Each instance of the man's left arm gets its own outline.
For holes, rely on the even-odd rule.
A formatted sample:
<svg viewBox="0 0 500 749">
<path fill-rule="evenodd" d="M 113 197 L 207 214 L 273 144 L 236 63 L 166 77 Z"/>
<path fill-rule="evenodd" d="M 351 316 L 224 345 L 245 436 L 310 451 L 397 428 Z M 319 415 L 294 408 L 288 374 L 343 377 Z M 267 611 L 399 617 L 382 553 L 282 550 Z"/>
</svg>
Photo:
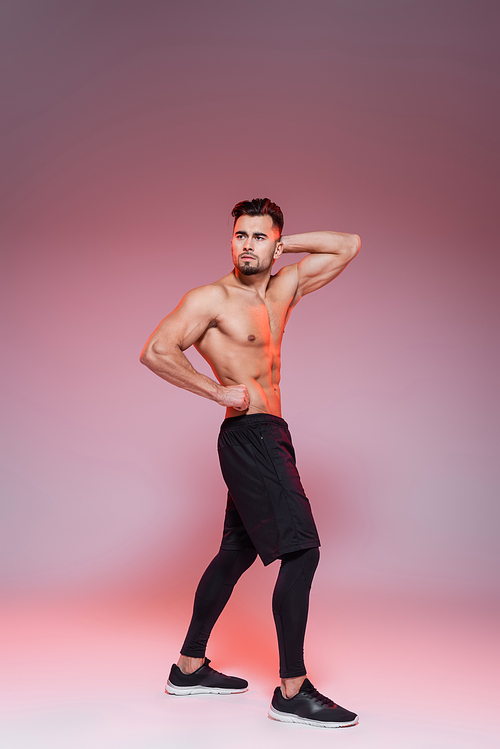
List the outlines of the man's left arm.
<svg viewBox="0 0 500 749">
<path fill-rule="evenodd" d="M 322 287 L 337 277 L 357 254 L 360 247 L 360 240 L 359 235 L 329 231 L 320 231 L 291 235 L 282 236 L 283 253 L 310 253 L 295 266 L 297 270 L 297 289 L 294 300 L 295 304 L 301 297 Z"/>
</svg>

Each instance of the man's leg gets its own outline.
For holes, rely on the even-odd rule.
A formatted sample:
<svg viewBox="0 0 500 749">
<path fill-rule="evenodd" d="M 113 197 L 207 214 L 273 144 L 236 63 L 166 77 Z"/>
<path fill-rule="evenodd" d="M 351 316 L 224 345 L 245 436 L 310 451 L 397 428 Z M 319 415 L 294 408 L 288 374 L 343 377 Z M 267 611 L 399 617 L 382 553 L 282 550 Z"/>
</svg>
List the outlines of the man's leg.
<svg viewBox="0 0 500 749">
<path fill-rule="evenodd" d="M 221 549 L 205 571 L 196 590 L 192 618 L 185 641 L 181 649 L 181 656 L 178 665 L 184 673 L 191 673 L 202 665 L 208 640 L 213 627 L 229 599 L 236 583 L 241 576 L 255 561 L 257 554 L 254 549 L 231 550 Z"/>
<path fill-rule="evenodd" d="M 280 661 L 280 672 L 283 696 L 290 698 L 298 692 L 306 676 L 306 669 L 304 663 L 304 642 L 308 613 L 310 589 L 319 560 L 319 548 L 312 548 L 283 555 L 281 564 L 273 596 L 273 613 L 277 632 Z"/>
<path fill-rule="evenodd" d="M 319 549 L 313 548 L 308 550 L 283 555 L 280 570 L 273 597 L 273 611 L 276 624 L 279 645 L 281 686 L 276 688 L 269 711 L 269 716 L 275 720 L 330 728 L 352 726 L 358 722 L 358 715 L 343 708 L 317 691 L 307 678 L 303 655 L 303 647 L 307 618 L 310 588 L 319 559 Z"/>
<path fill-rule="evenodd" d="M 248 682 L 238 677 L 227 676 L 211 668 L 209 660 L 205 658 L 205 650 L 212 628 L 229 599 L 235 584 L 244 571 L 252 565 L 256 558 L 255 549 L 227 550 L 221 549 L 203 575 L 196 591 L 192 618 L 186 639 L 182 647 L 178 664 L 172 666 L 165 690 L 168 694 L 181 695 L 210 693 L 215 694 L 229 694 L 243 692 L 248 688 Z"/>
</svg>

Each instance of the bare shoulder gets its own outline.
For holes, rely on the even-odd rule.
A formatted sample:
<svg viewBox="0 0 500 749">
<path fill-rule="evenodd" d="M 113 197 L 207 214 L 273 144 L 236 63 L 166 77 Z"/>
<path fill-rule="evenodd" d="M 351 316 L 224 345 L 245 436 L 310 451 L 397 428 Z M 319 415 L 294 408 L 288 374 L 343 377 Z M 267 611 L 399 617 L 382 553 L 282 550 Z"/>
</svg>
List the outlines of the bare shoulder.
<svg viewBox="0 0 500 749">
<path fill-rule="evenodd" d="M 179 306 L 190 309 L 205 309 L 208 307 L 212 307 L 223 302 L 227 296 L 227 292 L 220 280 L 209 284 L 194 288 L 187 292 L 182 299 Z"/>
<path fill-rule="evenodd" d="M 177 306 L 159 325 L 150 338 L 147 345 L 155 346 L 157 350 L 166 350 L 169 346 L 176 345 L 183 351 L 197 341 L 203 334 L 217 319 L 223 307 L 226 293 L 220 283 L 216 282 L 211 284 L 194 288 L 186 293 Z"/>
</svg>

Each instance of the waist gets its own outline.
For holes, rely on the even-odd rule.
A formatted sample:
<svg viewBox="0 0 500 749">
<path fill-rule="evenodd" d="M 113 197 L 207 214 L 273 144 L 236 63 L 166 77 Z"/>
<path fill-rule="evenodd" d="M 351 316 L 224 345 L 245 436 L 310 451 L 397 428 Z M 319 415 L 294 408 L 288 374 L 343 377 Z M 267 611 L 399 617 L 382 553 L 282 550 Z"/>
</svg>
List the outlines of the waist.
<svg viewBox="0 0 500 749">
<path fill-rule="evenodd" d="M 273 414 L 261 413 L 244 415 L 226 418 L 221 425 L 221 432 L 230 429 L 244 428 L 267 423 L 276 424 L 288 429 L 288 425 L 284 419 Z"/>
</svg>

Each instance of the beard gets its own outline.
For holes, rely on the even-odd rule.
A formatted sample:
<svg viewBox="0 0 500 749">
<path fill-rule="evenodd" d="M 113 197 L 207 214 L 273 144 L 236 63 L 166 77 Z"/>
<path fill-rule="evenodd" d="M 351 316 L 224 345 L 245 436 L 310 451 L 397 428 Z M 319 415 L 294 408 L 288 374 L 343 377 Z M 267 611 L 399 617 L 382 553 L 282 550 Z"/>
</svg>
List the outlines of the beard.
<svg viewBox="0 0 500 749">
<path fill-rule="evenodd" d="M 248 262 L 239 263 L 238 268 L 240 272 L 244 275 L 248 276 L 252 275 L 257 274 L 261 271 L 260 267 L 257 265 L 252 265 Z"/>
<path fill-rule="evenodd" d="M 249 260 L 238 260 L 238 270 L 244 275 L 248 276 L 253 275 L 267 271 L 271 267 L 273 263 L 272 259 L 266 267 L 261 266 L 258 261 L 252 261 L 252 265 Z"/>
</svg>

